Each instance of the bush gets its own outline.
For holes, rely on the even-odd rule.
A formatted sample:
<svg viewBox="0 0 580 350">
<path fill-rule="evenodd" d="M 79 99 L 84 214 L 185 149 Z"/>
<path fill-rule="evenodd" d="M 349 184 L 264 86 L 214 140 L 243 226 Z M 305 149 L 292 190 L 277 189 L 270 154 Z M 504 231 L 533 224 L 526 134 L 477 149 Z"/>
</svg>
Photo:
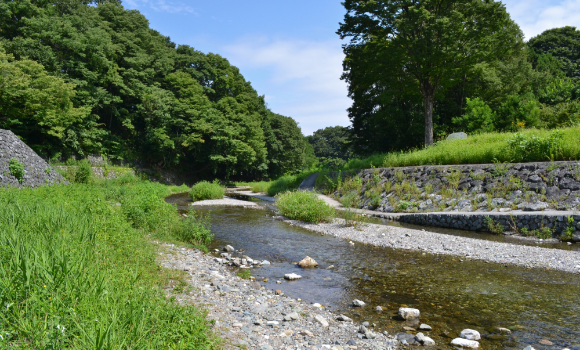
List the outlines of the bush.
<svg viewBox="0 0 580 350">
<path fill-rule="evenodd" d="M 290 192 L 288 191 L 282 194 L 279 194 L 276 203 L 283 215 L 291 219 L 314 223 L 326 222 L 330 222 L 336 215 L 335 209 L 328 205 L 314 193 L 304 191 Z"/>
<path fill-rule="evenodd" d="M 534 135 L 528 135 L 520 133 L 516 133 L 513 137 L 507 140 L 508 148 L 511 152 L 515 161 L 526 162 L 542 160 L 549 160 L 554 158 L 554 154 L 558 152 L 558 148 L 563 134 L 558 130 L 553 130 L 548 137 L 542 137 Z"/>
<path fill-rule="evenodd" d="M 89 183 L 91 181 L 93 173 L 92 174 L 92 169 L 91 165 L 88 160 L 84 159 L 79 162 L 77 169 L 76 167 L 76 169 L 74 182 L 76 183 L 85 184 Z"/>
<path fill-rule="evenodd" d="M 193 211 L 190 211 L 187 218 L 182 221 L 181 225 L 175 230 L 174 235 L 179 241 L 198 246 L 202 245 L 206 246 L 210 244 L 213 237 L 210 230 L 210 224 L 209 217 L 197 214 Z"/>
<path fill-rule="evenodd" d="M 495 113 L 491 109 L 484 101 L 479 98 L 471 99 L 467 98 L 466 107 L 466 113 L 460 117 L 453 118 L 453 123 L 460 127 L 462 131 L 470 133 L 490 132 L 494 132 L 494 121 L 496 117 Z"/>
<path fill-rule="evenodd" d="M 206 181 L 202 181 L 194 185 L 189 193 L 194 201 L 197 201 L 209 199 L 220 199 L 224 197 L 225 191 L 216 179 L 213 183 Z"/>
<path fill-rule="evenodd" d="M 9 162 L 9 170 L 12 175 L 17 179 L 20 184 L 24 181 L 24 175 L 26 174 L 25 165 L 17 159 L 15 158 L 11 158 Z"/>
<path fill-rule="evenodd" d="M 312 171 L 307 171 L 309 172 L 305 172 L 295 175 L 285 175 L 271 182 L 267 192 L 269 196 L 274 196 L 285 191 L 294 190 L 298 188 L 304 179 L 313 173 Z"/>
</svg>

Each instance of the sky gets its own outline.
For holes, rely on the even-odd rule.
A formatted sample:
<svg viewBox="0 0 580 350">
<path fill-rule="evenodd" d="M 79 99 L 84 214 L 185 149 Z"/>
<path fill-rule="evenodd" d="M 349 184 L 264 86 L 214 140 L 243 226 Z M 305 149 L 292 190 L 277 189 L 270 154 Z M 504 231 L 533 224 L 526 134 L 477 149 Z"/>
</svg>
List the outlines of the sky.
<svg viewBox="0 0 580 350">
<path fill-rule="evenodd" d="M 289 1 L 273 0 L 122 0 L 125 8 L 138 10 L 149 19 L 152 28 L 169 37 L 177 44 L 187 44 L 200 51 L 216 53 L 228 59 L 231 64 L 238 67 L 243 75 L 261 95 L 265 96 L 268 106 L 273 112 L 294 118 L 306 136 L 321 128 L 338 125 L 346 126 L 350 124 L 346 109 L 352 104 L 347 95 L 347 84 L 341 80 L 343 55 L 341 46 L 344 42 L 335 34 L 346 12 L 338 0 L 293 0 Z M 507 9 L 513 19 L 519 24 L 527 39 L 535 36 L 547 29 L 569 25 L 580 26 L 580 0 L 504 0 Z"/>
</svg>

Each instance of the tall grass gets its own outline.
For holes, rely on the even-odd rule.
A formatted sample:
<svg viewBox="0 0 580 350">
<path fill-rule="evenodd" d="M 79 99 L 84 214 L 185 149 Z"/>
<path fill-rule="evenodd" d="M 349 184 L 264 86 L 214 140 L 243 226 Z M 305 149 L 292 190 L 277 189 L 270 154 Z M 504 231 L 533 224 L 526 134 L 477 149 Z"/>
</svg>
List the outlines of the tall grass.
<svg viewBox="0 0 580 350">
<path fill-rule="evenodd" d="M 517 141 L 517 137 L 512 133 L 488 133 L 470 136 L 466 139 L 449 141 L 442 141 L 429 148 L 406 152 L 396 152 L 372 156 L 362 159 L 350 159 L 343 169 L 362 169 L 376 167 L 392 167 L 430 165 L 465 164 L 491 163 L 495 161 L 504 162 L 510 162 L 521 161 L 526 162 L 554 160 L 552 161 L 576 160 L 580 159 L 580 126 L 570 128 L 561 129 L 561 136 L 557 145 L 548 152 L 537 153 L 531 152 L 523 155 L 515 148 L 510 146 L 510 140 Z M 548 139 L 553 131 L 545 130 L 530 129 L 522 132 L 523 137 L 528 139 L 537 138 Z"/>
<path fill-rule="evenodd" d="M 192 187 L 190 193 L 191 196 L 194 201 L 197 201 L 209 199 L 220 199 L 224 197 L 225 192 L 224 188 L 220 185 L 217 180 L 213 182 L 203 181 L 199 182 Z"/>
<path fill-rule="evenodd" d="M 289 191 L 278 195 L 276 202 L 277 207 L 279 208 L 283 215 L 291 219 L 314 223 L 327 222 L 331 221 L 336 215 L 335 209 L 328 205 L 313 192 L 301 191 L 291 192 Z"/>
<path fill-rule="evenodd" d="M 311 171 L 307 171 L 294 175 L 285 175 L 271 182 L 271 183 L 267 191 L 267 195 L 274 196 L 285 191 L 294 190 L 298 188 L 304 179 L 314 172 L 314 170 L 309 170 Z"/>
<path fill-rule="evenodd" d="M 96 184 L 46 187 L 35 189 L 6 189 L 0 192 L 0 263 L 0 332 L 0 348 L 43 349 L 77 348 L 82 349 L 213 349 L 218 346 L 204 313 L 194 307 L 184 307 L 164 295 L 163 287 L 169 280 L 182 278 L 178 272 L 163 270 L 155 263 L 157 252 L 149 237 L 179 239 L 179 232 L 187 229 L 178 216 L 175 209 L 163 201 L 163 196 L 170 192 L 164 186 L 125 177 L 115 181 L 103 181 Z M 199 241 L 207 240 L 208 233 Z"/>
<path fill-rule="evenodd" d="M 236 182 L 235 185 L 240 187 L 245 186 L 246 186 L 250 187 L 252 192 L 257 193 L 267 193 L 270 186 L 271 186 L 272 182 L 273 181 L 259 181 L 255 182 Z"/>
</svg>

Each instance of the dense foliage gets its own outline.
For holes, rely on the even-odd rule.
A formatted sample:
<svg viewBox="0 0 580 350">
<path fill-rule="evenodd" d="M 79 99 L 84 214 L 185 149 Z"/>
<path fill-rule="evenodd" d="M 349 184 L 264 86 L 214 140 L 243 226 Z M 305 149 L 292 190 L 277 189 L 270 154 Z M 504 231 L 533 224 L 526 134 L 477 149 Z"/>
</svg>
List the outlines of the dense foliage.
<svg viewBox="0 0 580 350">
<path fill-rule="evenodd" d="M 315 154 L 322 166 L 327 167 L 335 167 L 342 166 L 351 156 L 348 139 L 349 135 L 349 129 L 341 126 L 336 126 L 332 127 L 327 127 L 316 131 L 310 136 L 305 137 L 312 146 Z"/>
<path fill-rule="evenodd" d="M 0 263 L 0 287 L 3 310 L 0 314 L 1 327 L 0 348 L 45 349 L 214 349 L 220 347 L 203 312 L 193 306 L 184 307 L 174 300 L 166 297 L 164 288 L 170 283 L 180 291 L 186 286 L 185 277 L 180 271 L 162 269 L 156 262 L 158 251 L 150 238 L 177 240 L 181 239 L 193 244 L 207 243 L 211 236 L 205 222 L 199 221 L 192 214 L 186 222 L 181 220 L 174 207 L 164 202 L 163 197 L 170 191 L 161 185 L 139 181 L 132 177 L 127 176 L 119 180 L 89 185 L 49 186 L 36 189 L 6 189 L 0 192 Z"/>
<path fill-rule="evenodd" d="M 137 11 L 126 10 L 116 0 L 52 0 L 32 1 L 0 1 L 0 127 L 12 130 L 39 153 L 52 157 L 58 155 L 106 154 L 111 159 L 139 160 L 150 166 L 179 169 L 199 178 L 219 176 L 273 177 L 302 169 L 308 161 L 308 147 L 297 124 L 290 118 L 274 114 L 267 108 L 263 98 L 228 60 L 216 54 L 205 54 L 185 45 L 178 45 L 149 27 L 148 20 Z"/>
<path fill-rule="evenodd" d="M 349 83 L 349 96 L 354 100 L 348 114 L 353 126 L 350 130 L 350 144 L 354 153 L 360 155 L 400 151 L 424 146 L 426 104 L 424 88 L 420 76 L 437 85 L 433 95 L 433 131 L 435 140 L 440 140 L 456 130 L 473 134 L 488 132 L 516 132 L 530 127 L 551 129 L 576 125 L 580 120 L 580 88 L 577 71 L 578 63 L 579 31 L 572 27 L 548 30 L 525 44 L 518 26 L 511 21 L 500 3 L 489 0 L 444 1 L 440 10 L 429 10 L 430 2 L 424 2 L 419 6 L 410 6 L 410 1 L 345 1 L 347 13 L 338 33 L 343 37 L 352 37 L 351 43 L 345 46 L 344 79 Z M 490 46 L 464 45 L 477 36 L 476 27 L 460 28 L 466 31 L 460 35 L 452 35 L 453 29 L 436 38 L 446 45 L 431 47 L 428 38 L 407 36 L 408 21 L 425 18 L 426 33 L 440 25 L 453 26 L 453 21 L 463 17 L 486 22 L 489 10 L 495 14 L 490 20 L 505 24 L 501 30 L 488 32 L 486 39 L 479 42 Z M 461 47 L 467 50 L 482 50 L 466 61 L 452 55 L 461 55 L 461 51 L 454 49 L 435 58 L 437 51 L 447 47 Z M 459 16 L 454 19 L 436 21 L 446 16 Z M 408 48 L 400 47 L 401 42 L 409 43 Z M 456 6 L 463 6 L 461 11 L 455 11 Z M 413 52 L 406 51 L 413 47 L 418 48 Z M 482 7 L 481 11 L 470 11 Z M 397 8 L 407 8 L 398 12 Z"/>
<path fill-rule="evenodd" d="M 194 201 L 198 201 L 210 199 L 221 199 L 224 197 L 225 191 L 218 181 L 210 182 L 206 181 L 202 181 L 197 183 L 192 187 L 190 191 L 190 195 Z"/>
<path fill-rule="evenodd" d="M 285 192 L 278 195 L 276 202 L 277 207 L 278 207 L 283 215 L 291 219 L 314 223 L 326 222 L 330 222 L 336 217 L 336 212 L 334 208 L 328 205 L 313 192 L 303 191 L 297 191 L 295 192 Z"/>
</svg>

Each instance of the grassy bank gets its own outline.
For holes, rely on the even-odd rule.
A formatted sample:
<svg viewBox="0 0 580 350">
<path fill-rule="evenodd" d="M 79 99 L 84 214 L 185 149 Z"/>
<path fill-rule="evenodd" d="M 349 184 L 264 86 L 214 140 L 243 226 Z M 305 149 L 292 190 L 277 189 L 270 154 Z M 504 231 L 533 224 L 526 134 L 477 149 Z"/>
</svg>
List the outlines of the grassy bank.
<svg viewBox="0 0 580 350">
<path fill-rule="evenodd" d="M 173 300 L 165 297 L 163 287 L 171 283 L 183 287 L 183 274 L 178 271 L 163 269 L 156 264 L 157 246 L 149 241 L 156 239 L 187 242 L 194 245 L 208 243 L 211 236 L 204 220 L 193 217 L 187 221 L 180 220 L 174 208 L 163 201 L 163 197 L 172 191 L 162 185 L 140 181 L 131 176 L 125 176 L 121 179 L 66 186 L 56 186 L 33 189 L 1 189 L 0 195 L 0 240 L 0 295 L 3 311 L 0 315 L 1 335 L 0 343 L 2 348 L 13 346 L 24 349 L 59 349 L 64 348 L 89 349 L 214 349 L 219 347 L 219 340 L 212 335 L 211 327 L 203 312 L 193 307 L 183 307 Z"/>
<path fill-rule="evenodd" d="M 285 175 L 275 180 L 271 181 L 249 182 L 235 182 L 236 186 L 249 186 L 253 192 L 259 192 L 266 193 L 270 196 L 274 196 L 280 193 L 297 189 L 305 178 L 311 174 L 319 170 L 311 170 L 292 175 Z"/>
<path fill-rule="evenodd" d="M 428 165 L 474 164 L 500 162 L 518 162 L 580 160 L 580 126 L 555 131 L 530 129 L 524 131 L 518 135 L 511 133 L 488 133 L 470 136 L 466 139 L 440 142 L 429 148 L 406 152 L 382 154 L 360 159 L 350 159 L 342 170 L 358 169 Z"/>
<path fill-rule="evenodd" d="M 328 205 L 313 192 L 301 191 L 292 192 L 288 191 L 278 195 L 276 203 L 283 215 L 291 219 L 314 223 L 329 222 L 336 216 L 336 210 Z"/>
</svg>

